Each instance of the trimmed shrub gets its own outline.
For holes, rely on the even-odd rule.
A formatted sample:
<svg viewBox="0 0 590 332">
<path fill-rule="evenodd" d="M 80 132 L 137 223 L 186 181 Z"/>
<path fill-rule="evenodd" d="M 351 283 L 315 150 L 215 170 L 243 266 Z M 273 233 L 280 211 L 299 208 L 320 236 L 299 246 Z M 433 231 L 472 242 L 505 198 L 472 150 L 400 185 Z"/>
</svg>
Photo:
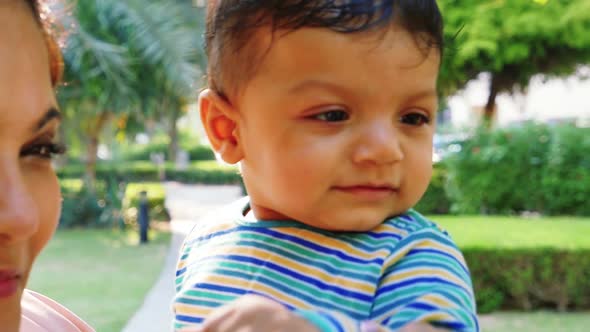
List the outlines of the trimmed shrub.
<svg viewBox="0 0 590 332">
<path fill-rule="evenodd" d="M 451 202 L 446 192 L 445 188 L 447 180 L 447 171 L 444 164 L 439 163 L 434 166 L 432 179 L 426 192 L 422 198 L 415 207 L 416 210 L 423 214 L 448 214 L 451 207 Z"/>
<path fill-rule="evenodd" d="M 458 212 L 470 213 L 508 214 L 526 210 L 539 210 L 542 200 L 542 195 L 538 189 L 531 191 L 531 183 L 540 183 L 542 178 L 542 167 L 546 162 L 546 158 L 550 134 L 547 127 L 541 126 L 529 125 L 522 128 L 490 131 L 481 130 L 475 137 L 463 143 L 461 152 L 449 158 L 449 177 L 450 183 L 449 192 L 454 203 L 453 209 Z"/>
<path fill-rule="evenodd" d="M 163 221 L 170 221 L 170 216 L 165 206 L 165 191 L 163 185 L 160 183 L 131 183 L 127 185 L 123 205 L 126 224 L 130 224 L 135 225 L 137 222 L 137 218 L 140 200 L 140 191 L 147 191 L 147 196 L 150 215 L 150 220 Z"/>
<path fill-rule="evenodd" d="M 590 128 L 583 128 L 572 129 L 572 127 L 563 126 L 554 128 L 550 147 L 548 153 L 546 166 L 543 170 L 542 186 L 543 198 L 543 211 L 549 214 L 561 214 L 565 213 L 575 215 L 590 215 L 590 205 L 587 201 L 590 197 Z"/>
<path fill-rule="evenodd" d="M 212 151 L 210 147 L 203 145 L 197 145 L 189 148 L 188 148 L 187 152 L 189 153 L 189 157 L 191 161 L 196 161 L 215 160 L 215 155 L 213 151 Z"/>
<path fill-rule="evenodd" d="M 218 184 L 240 184 L 241 178 L 236 167 L 220 165 L 217 161 L 200 161 L 191 163 L 186 170 L 177 170 L 172 163 L 167 163 L 161 175 L 158 166 L 150 162 L 144 161 L 136 161 L 116 164 L 112 163 L 105 163 L 97 165 L 96 174 L 97 179 L 101 180 L 113 177 L 120 180 L 124 180 L 128 182 L 159 182 L 162 174 L 166 180 L 187 183 Z M 61 169 L 57 172 L 60 179 L 81 179 L 84 175 L 84 165 L 72 165 Z"/>
<path fill-rule="evenodd" d="M 122 159 L 126 161 L 151 161 L 151 155 L 157 153 L 163 154 L 167 161 L 170 159 L 168 155 L 168 148 L 169 144 L 166 142 L 157 142 L 144 145 L 136 145 L 122 152 Z M 215 160 L 215 156 L 210 147 L 203 145 L 192 145 L 182 148 L 189 153 L 189 157 L 191 161 L 211 160 Z"/>
<path fill-rule="evenodd" d="M 570 310 L 590 310 L 590 249 L 568 250 L 549 248 L 520 249 L 476 248 L 467 248 L 462 250 L 472 275 L 479 313 L 486 313 L 498 310 L 531 310 L 551 308 L 561 311 Z"/>
<path fill-rule="evenodd" d="M 447 191 L 452 202 L 452 212 L 468 214 L 512 214 L 527 211 L 534 211 L 550 215 L 590 215 L 590 206 L 585 202 L 590 193 L 590 128 L 578 128 L 568 125 L 553 127 L 529 124 L 520 128 L 503 129 L 494 131 L 481 131 L 470 140 L 463 142 L 461 151 L 447 159 L 448 181 Z"/>
<path fill-rule="evenodd" d="M 81 184 L 77 184 L 73 181 L 66 181 L 61 185 L 63 201 L 59 224 L 59 228 L 89 227 L 104 228 L 123 225 L 122 210 L 122 199 L 125 188 L 125 184 L 115 180 L 113 177 L 105 181 L 97 181 L 95 190 L 90 190 L 85 186 Z"/>
<path fill-rule="evenodd" d="M 82 180 L 72 179 L 59 179 L 63 198 L 62 211 L 60 222 L 60 228 L 89 227 L 112 227 L 136 224 L 137 212 L 139 205 L 139 192 L 145 189 L 148 193 L 148 203 L 150 210 L 150 220 L 169 221 L 170 217 L 168 212 L 165 208 L 165 191 L 161 183 L 134 183 L 126 184 L 122 182 L 110 181 L 97 181 L 96 189 L 93 193 L 85 187 Z"/>
<path fill-rule="evenodd" d="M 185 170 L 178 170 L 170 166 L 166 167 L 166 179 L 186 183 L 218 184 L 239 184 L 241 181 L 241 177 L 236 167 L 234 166 L 224 166 L 215 161 L 203 161 L 199 162 L 193 163 Z"/>
<path fill-rule="evenodd" d="M 122 152 L 121 158 L 126 161 L 150 161 L 150 155 L 158 153 L 164 154 L 167 158 L 168 143 L 164 142 L 159 142 L 157 143 L 152 143 L 144 145 L 134 145 Z"/>
</svg>

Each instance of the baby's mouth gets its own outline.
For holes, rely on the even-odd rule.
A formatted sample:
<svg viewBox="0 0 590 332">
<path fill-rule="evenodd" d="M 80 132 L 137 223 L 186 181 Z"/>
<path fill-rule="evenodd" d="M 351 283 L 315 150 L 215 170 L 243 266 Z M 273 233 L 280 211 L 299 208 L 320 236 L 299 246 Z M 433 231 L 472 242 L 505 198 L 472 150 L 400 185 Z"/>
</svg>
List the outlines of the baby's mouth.
<svg viewBox="0 0 590 332">
<path fill-rule="evenodd" d="M 353 185 L 338 186 L 332 187 L 335 191 L 356 197 L 363 200 L 381 200 L 389 197 L 395 194 L 400 190 L 396 187 L 391 185 L 385 184 L 355 184 Z"/>
</svg>

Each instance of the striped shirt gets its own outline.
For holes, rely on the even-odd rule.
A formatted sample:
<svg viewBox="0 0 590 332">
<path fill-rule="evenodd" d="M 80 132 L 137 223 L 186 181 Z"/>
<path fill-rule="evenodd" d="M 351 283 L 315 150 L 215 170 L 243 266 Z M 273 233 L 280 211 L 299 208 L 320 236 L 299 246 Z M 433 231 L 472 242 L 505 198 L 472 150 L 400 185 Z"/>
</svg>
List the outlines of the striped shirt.
<svg viewBox="0 0 590 332">
<path fill-rule="evenodd" d="M 293 221 L 249 221 L 242 216 L 248 205 L 247 199 L 237 202 L 201 221 L 186 239 L 180 254 L 176 275 L 176 295 L 174 299 L 175 329 L 198 327 L 213 310 L 246 294 L 258 294 L 276 300 L 313 323 L 322 331 L 361 331 L 361 326 L 368 321 L 378 324 L 384 331 L 394 331 L 411 322 L 427 322 L 435 326 L 457 331 L 479 331 L 470 275 L 462 255 L 448 234 L 414 210 L 387 220 L 371 231 L 362 233 L 334 232 L 318 229 Z"/>
</svg>

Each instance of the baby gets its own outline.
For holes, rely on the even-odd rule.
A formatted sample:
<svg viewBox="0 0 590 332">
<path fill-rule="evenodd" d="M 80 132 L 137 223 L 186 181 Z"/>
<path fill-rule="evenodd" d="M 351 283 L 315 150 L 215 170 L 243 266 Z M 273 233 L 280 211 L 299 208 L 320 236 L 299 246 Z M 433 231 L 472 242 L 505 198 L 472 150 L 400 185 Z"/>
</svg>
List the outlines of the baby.
<svg viewBox="0 0 590 332">
<path fill-rule="evenodd" d="M 436 83 L 443 50 L 442 18 L 435 1 L 331 0 L 216 0 L 208 3 L 206 43 L 209 62 L 209 87 L 200 94 L 201 118 L 212 147 L 226 163 L 238 163 L 249 196 L 203 219 L 185 240 L 178 266 L 174 305 L 176 330 L 191 328 L 209 331 L 393 331 L 404 328 L 479 331 L 471 280 L 462 255 L 448 235 L 412 208 L 426 191 L 432 172 L 432 149 L 438 105 Z"/>
</svg>

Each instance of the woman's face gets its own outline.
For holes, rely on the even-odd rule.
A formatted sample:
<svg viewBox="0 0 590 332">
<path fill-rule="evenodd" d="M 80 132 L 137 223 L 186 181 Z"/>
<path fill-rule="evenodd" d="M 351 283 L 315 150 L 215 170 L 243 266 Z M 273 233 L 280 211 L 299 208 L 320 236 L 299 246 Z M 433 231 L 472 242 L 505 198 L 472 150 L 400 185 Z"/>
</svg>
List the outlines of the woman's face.
<svg viewBox="0 0 590 332">
<path fill-rule="evenodd" d="M 56 101 L 51 83 L 48 51 L 40 28 L 24 0 L 0 0 L 0 325 L 3 331 L 17 331 L 20 318 L 20 300 L 34 260 L 54 233 L 57 225 L 61 202 L 58 182 L 51 164 L 51 157 L 56 148 L 54 144 L 59 118 Z"/>
</svg>

